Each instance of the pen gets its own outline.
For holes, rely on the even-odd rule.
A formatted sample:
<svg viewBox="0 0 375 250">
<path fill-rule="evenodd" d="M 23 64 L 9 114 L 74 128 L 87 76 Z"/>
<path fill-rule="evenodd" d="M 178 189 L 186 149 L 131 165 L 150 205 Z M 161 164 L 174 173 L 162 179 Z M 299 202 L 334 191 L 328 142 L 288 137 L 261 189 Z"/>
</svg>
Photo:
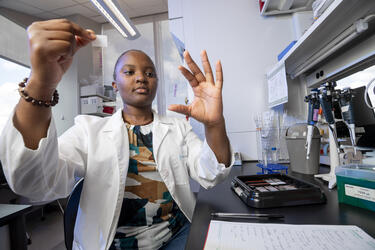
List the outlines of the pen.
<svg viewBox="0 0 375 250">
<path fill-rule="evenodd" d="M 241 213 L 211 213 L 211 216 L 222 218 L 235 218 L 254 219 L 262 219 L 260 218 L 267 219 L 279 219 L 284 218 L 284 215 L 278 214 L 259 214 Z"/>
</svg>

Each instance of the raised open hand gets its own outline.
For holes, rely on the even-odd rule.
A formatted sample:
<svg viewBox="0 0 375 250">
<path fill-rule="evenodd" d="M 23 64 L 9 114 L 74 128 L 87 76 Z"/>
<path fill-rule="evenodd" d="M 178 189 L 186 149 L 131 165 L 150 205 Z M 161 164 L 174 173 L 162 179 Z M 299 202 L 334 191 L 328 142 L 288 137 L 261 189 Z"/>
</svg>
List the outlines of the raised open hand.
<svg viewBox="0 0 375 250">
<path fill-rule="evenodd" d="M 168 107 L 169 110 L 190 116 L 207 126 L 214 126 L 218 124 L 222 124 L 224 122 L 223 113 L 222 96 L 223 76 L 222 67 L 219 60 L 216 64 L 216 82 L 214 79 L 210 63 L 208 59 L 206 51 L 201 51 L 201 58 L 204 71 L 204 75 L 201 71 L 188 52 L 184 51 L 184 57 L 190 71 L 183 66 L 179 66 L 180 71 L 189 82 L 194 92 L 194 99 L 190 105 L 183 105 L 173 104 Z"/>
</svg>

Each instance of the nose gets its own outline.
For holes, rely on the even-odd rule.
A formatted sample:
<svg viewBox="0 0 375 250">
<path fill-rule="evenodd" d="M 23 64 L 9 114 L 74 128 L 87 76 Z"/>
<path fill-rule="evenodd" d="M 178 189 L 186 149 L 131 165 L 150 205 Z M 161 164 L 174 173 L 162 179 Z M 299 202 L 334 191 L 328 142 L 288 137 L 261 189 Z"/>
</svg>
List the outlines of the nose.
<svg viewBox="0 0 375 250">
<path fill-rule="evenodd" d="M 136 76 L 136 83 L 144 83 L 146 82 L 146 78 L 143 72 L 138 72 Z"/>
</svg>

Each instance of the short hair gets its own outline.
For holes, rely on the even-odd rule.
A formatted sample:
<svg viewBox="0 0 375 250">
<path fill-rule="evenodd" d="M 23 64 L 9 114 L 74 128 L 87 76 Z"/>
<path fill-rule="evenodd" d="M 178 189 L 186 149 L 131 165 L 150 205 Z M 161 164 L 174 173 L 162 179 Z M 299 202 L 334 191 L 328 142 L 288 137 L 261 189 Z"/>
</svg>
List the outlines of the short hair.
<svg viewBox="0 0 375 250">
<path fill-rule="evenodd" d="M 117 66 L 121 58 L 125 55 L 131 52 L 137 52 L 142 53 L 148 57 L 148 58 L 152 63 L 155 70 L 156 70 L 156 69 L 155 65 L 153 61 L 144 51 L 136 49 L 131 49 L 124 51 L 118 58 L 115 64 L 113 74 L 113 78 L 115 82 L 116 80 L 117 73 L 116 70 Z"/>
</svg>

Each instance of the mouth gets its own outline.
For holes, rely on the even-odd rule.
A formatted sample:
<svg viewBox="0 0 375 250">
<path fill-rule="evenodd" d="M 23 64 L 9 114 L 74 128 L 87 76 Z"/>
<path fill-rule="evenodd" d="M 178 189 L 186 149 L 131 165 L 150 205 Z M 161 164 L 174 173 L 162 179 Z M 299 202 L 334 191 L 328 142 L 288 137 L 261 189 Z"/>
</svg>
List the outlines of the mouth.
<svg viewBox="0 0 375 250">
<path fill-rule="evenodd" d="M 147 94 L 149 91 L 150 90 L 146 87 L 139 87 L 137 88 L 133 91 L 139 94 Z"/>
</svg>

